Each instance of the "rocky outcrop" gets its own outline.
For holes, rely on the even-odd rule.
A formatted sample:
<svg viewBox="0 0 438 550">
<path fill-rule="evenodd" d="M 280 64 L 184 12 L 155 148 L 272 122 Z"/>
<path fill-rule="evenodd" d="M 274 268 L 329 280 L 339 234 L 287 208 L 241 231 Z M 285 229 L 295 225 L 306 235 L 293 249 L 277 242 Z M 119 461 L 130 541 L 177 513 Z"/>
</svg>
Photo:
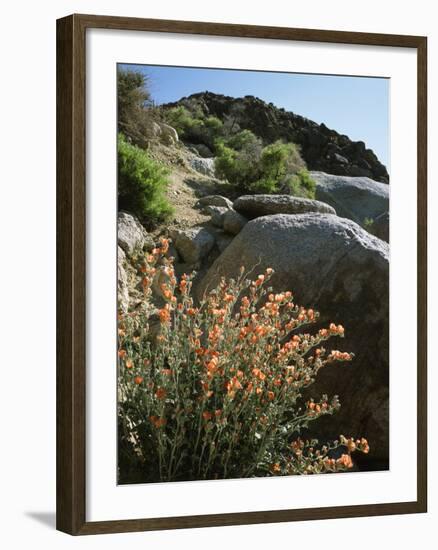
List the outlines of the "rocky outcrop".
<svg viewBox="0 0 438 550">
<path fill-rule="evenodd" d="M 224 231 L 228 233 L 233 235 L 237 235 L 241 231 L 248 221 L 246 217 L 237 212 L 233 209 L 231 209 L 226 211 L 223 217 L 223 225 Z"/>
<path fill-rule="evenodd" d="M 232 201 L 227 198 L 220 195 L 209 195 L 202 197 L 197 201 L 196 206 L 199 207 L 212 206 L 225 207 L 229 209 L 233 207 Z"/>
<path fill-rule="evenodd" d="M 184 262 L 191 265 L 199 263 L 212 249 L 215 243 L 215 238 L 209 231 L 201 227 L 191 228 L 193 229 L 181 230 L 176 230 L 172 232 L 171 236 L 174 240 L 175 247 L 178 253 Z"/>
<path fill-rule="evenodd" d="M 193 169 L 202 174 L 214 178 L 215 176 L 215 162 L 213 158 L 194 157 L 190 161 L 190 165 Z"/>
<path fill-rule="evenodd" d="M 320 172 L 311 172 L 311 176 L 316 183 L 316 198 L 330 205 L 335 208 L 338 215 L 352 220 L 361 225 L 365 224 L 367 219 L 371 222 L 389 210 L 389 186 L 365 177 L 345 177 L 327 174 Z"/>
<path fill-rule="evenodd" d="M 214 206 L 209 206 L 204 207 L 204 212 L 211 216 L 211 223 L 216 227 L 223 228 L 224 220 L 224 215 L 230 210 L 226 207 Z"/>
<path fill-rule="evenodd" d="M 235 277 L 243 264 L 247 270 L 255 269 L 254 275 L 270 267 L 276 270 L 270 283 L 276 291 L 293 290 L 297 303 L 321 311 L 321 327 L 330 322 L 344 325 L 347 334 L 343 341 L 330 340 L 326 347 L 355 352 L 353 363 L 334 365 L 321 371 L 315 384 L 310 389 L 313 396 L 318 397 L 324 393 L 339 395 L 342 406 L 340 411 L 332 417 L 320 420 L 311 426 L 314 435 L 328 439 L 335 438 L 341 434 L 363 436 L 370 440 L 371 452 L 367 459 L 371 463 L 387 466 L 389 433 L 388 416 L 389 390 L 388 386 L 389 364 L 388 328 L 389 298 L 388 245 L 370 234 L 352 221 L 327 214 L 312 213 L 296 215 L 280 214 L 258 218 L 248 223 L 210 268 L 200 287 L 200 293 L 214 287 L 222 276 Z"/>
<path fill-rule="evenodd" d="M 239 197 L 233 204 L 234 209 L 243 214 L 249 218 L 254 218 L 266 215 L 277 214 L 298 214 L 311 212 L 315 212 L 331 214 L 337 214 L 333 207 L 320 201 L 296 197 L 289 195 L 262 194 L 260 195 L 244 195 Z"/>
<path fill-rule="evenodd" d="M 236 98 L 203 91 L 181 99 L 177 102 L 163 106 L 167 108 L 182 105 L 194 113 L 202 112 L 204 116 L 214 116 L 240 129 L 249 129 L 266 144 L 279 140 L 298 144 L 309 169 L 322 171 L 333 174 L 353 176 L 365 176 L 386 183 L 390 182 L 388 172 L 372 150 L 361 141 L 355 142 L 322 124 L 318 124 L 304 117 L 267 103 L 253 96 Z"/>
<path fill-rule="evenodd" d="M 154 245 L 154 241 L 143 226 L 136 217 L 131 214 L 124 212 L 119 212 L 118 217 L 118 233 L 117 231 L 118 244 L 126 254 L 131 255 L 135 250 L 152 249 Z"/>
<path fill-rule="evenodd" d="M 168 145 L 172 145 L 178 142 L 179 140 L 178 134 L 176 130 L 172 127 L 164 123 L 160 122 L 161 135 L 160 137 L 162 141 Z"/>
</svg>

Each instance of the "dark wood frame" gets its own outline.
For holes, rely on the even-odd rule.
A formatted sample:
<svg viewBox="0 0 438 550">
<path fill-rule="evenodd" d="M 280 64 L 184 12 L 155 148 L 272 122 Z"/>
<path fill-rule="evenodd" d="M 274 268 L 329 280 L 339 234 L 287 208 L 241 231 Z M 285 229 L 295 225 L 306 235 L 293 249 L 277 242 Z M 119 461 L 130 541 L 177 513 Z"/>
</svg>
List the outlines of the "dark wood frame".
<svg viewBox="0 0 438 550">
<path fill-rule="evenodd" d="M 57 21 L 57 529 L 74 535 L 279 522 L 427 512 L 427 428 L 426 407 L 427 385 L 427 251 L 427 37 L 240 25 L 84 15 L 71 15 Z M 418 294 L 418 339 L 417 362 L 418 381 L 417 500 L 411 502 L 254 512 L 91 522 L 86 521 L 85 421 L 86 369 L 85 353 L 86 331 L 85 318 L 86 308 L 85 281 L 86 268 L 85 179 L 85 34 L 87 28 L 98 28 L 287 40 L 386 46 L 413 48 L 417 50 L 418 118 Z"/>
</svg>

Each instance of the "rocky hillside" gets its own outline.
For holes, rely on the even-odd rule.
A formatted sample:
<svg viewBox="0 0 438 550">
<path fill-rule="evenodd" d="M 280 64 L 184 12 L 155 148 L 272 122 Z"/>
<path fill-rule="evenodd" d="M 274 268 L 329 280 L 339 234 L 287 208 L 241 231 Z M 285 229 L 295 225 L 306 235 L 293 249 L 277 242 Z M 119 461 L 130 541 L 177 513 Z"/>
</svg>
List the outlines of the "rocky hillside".
<svg viewBox="0 0 438 550">
<path fill-rule="evenodd" d="M 225 122 L 238 128 L 250 130 L 265 143 L 271 143 L 279 139 L 289 142 L 294 142 L 300 146 L 302 155 L 307 164 L 308 169 L 336 175 L 369 177 L 379 182 L 389 183 L 389 176 L 386 168 L 371 149 L 367 149 L 363 141 L 355 142 L 322 124 L 318 124 L 304 117 L 267 103 L 254 96 L 248 96 L 237 98 L 206 92 L 202 92 L 181 99 L 177 102 L 163 106 L 165 109 L 182 105 L 191 112 L 201 112 L 205 116 L 214 116 Z"/>
<path fill-rule="evenodd" d="M 169 216 L 152 221 L 126 206 L 121 208 L 118 219 L 118 295 L 120 312 L 134 312 L 144 303 L 143 272 L 138 267 L 138 258 L 157 247 L 161 236 L 169 239 L 168 257 L 172 257 L 177 280 L 184 274 L 192 273 L 194 306 L 223 278 L 236 277 L 241 267 L 253 275 L 273 268 L 272 292 L 293 291 L 299 304 L 321 311 L 319 329 L 332 323 L 345 325 L 346 334 L 343 348 L 355 354 L 350 366 L 340 365 L 323 371 L 314 388 L 318 395 L 339 395 L 343 407 L 333 418 L 322 419 L 309 435 L 323 439 L 354 434 L 367 436 L 372 451 L 357 465 L 364 470 L 387 469 L 389 453 L 389 333 L 389 178 L 386 169 L 363 142 L 355 142 L 333 130 L 251 96 L 235 98 L 203 92 L 162 107 L 150 124 L 146 147 L 141 150 L 132 146 L 133 137 L 123 143 L 132 160 L 140 159 L 142 169 L 152 177 L 154 173 L 165 174 L 166 181 L 160 199 L 169 205 Z M 261 171 L 254 177 L 250 169 L 256 163 L 265 168 L 273 158 L 287 158 L 289 163 L 273 165 L 277 174 L 293 165 L 296 175 L 304 169 L 312 186 L 309 194 L 299 194 L 304 189 L 283 185 L 280 177 L 273 191 L 253 186 L 262 181 L 269 183 L 270 173 Z M 164 266 L 157 266 L 151 286 L 151 301 L 157 311 L 164 306 L 163 283 L 168 275 Z M 158 330 L 159 320 L 156 314 L 148 320 L 151 336 Z M 237 178 L 246 170 L 248 181 Z M 245 148 L 237 139 L 249 139 Z M 128 173 L 136 180 L 138 170 Z M 183 117 L 171 119 L 175 111 Z M 228 162 L 228 173 L 223 172 Z"/>
</svg>

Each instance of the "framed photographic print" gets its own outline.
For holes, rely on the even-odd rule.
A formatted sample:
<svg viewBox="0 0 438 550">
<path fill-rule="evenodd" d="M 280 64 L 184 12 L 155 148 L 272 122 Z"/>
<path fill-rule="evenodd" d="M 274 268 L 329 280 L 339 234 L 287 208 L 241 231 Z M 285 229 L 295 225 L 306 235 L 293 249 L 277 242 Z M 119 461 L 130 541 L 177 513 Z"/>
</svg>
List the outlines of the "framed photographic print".
<svg viewBox="0 0 438 550">
<path fill-rule="evenodd" d="M 427 212 L 426 37 L 77 15 L 57 20 L 57 528 L 73 535 L 425 512 L 427 508 L 426 368 L 426 216 Z"/>
</svg>

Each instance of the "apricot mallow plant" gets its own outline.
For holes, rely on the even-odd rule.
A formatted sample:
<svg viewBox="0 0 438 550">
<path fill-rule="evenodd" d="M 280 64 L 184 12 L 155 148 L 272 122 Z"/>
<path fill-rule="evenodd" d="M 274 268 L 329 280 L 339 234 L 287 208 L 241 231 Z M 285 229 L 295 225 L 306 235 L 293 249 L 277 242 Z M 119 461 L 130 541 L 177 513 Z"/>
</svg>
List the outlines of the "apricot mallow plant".
<svg viewBox="0 0 438 550">
<path fill-rule="evenodd" d="M 344 327 L 332 324 L 311 334 L 304 329 L 318 319 L 318 312 L 295 305 L 291 291 L 273 293 L 268 283 L 274 271 L 270 269 L 252 279 L 247 276 L 243 266 L 237 279 L 221 279 L 217 287 L 206 293 L 198 304 L 192 297 L 193 274 L 176 279 L 172 258 L 167 258 L 169 241 L 162 238 L 159 246 L 137 261 L 143 289 L 143 300 L 137 309 L 119 315 L 118 383 L 119 463 L 135 463 L 143 481 L 167 481 L 326 473 L 345 471 L 353 467 L 351 455 L 354 451 L 369 452 L 367 439 L 340 436 L 338 441 L 319 443 L 316 439 L 307 440 L 299 434 L 321 416 L 332 414 L 341 407 L 337 396 L 330 398 L 325 395 L 318 401 L 303 398 L 303 391 L 313 383 L 319 371 L 338 361 L 347 362 L 354 358 L 352 354 L 335 350 L 328 352 L 323 345 L 330 338 L 344 336 Z M 156 294 L 157 284 L 161 303 L 157 306 Z"/>
</svg>

